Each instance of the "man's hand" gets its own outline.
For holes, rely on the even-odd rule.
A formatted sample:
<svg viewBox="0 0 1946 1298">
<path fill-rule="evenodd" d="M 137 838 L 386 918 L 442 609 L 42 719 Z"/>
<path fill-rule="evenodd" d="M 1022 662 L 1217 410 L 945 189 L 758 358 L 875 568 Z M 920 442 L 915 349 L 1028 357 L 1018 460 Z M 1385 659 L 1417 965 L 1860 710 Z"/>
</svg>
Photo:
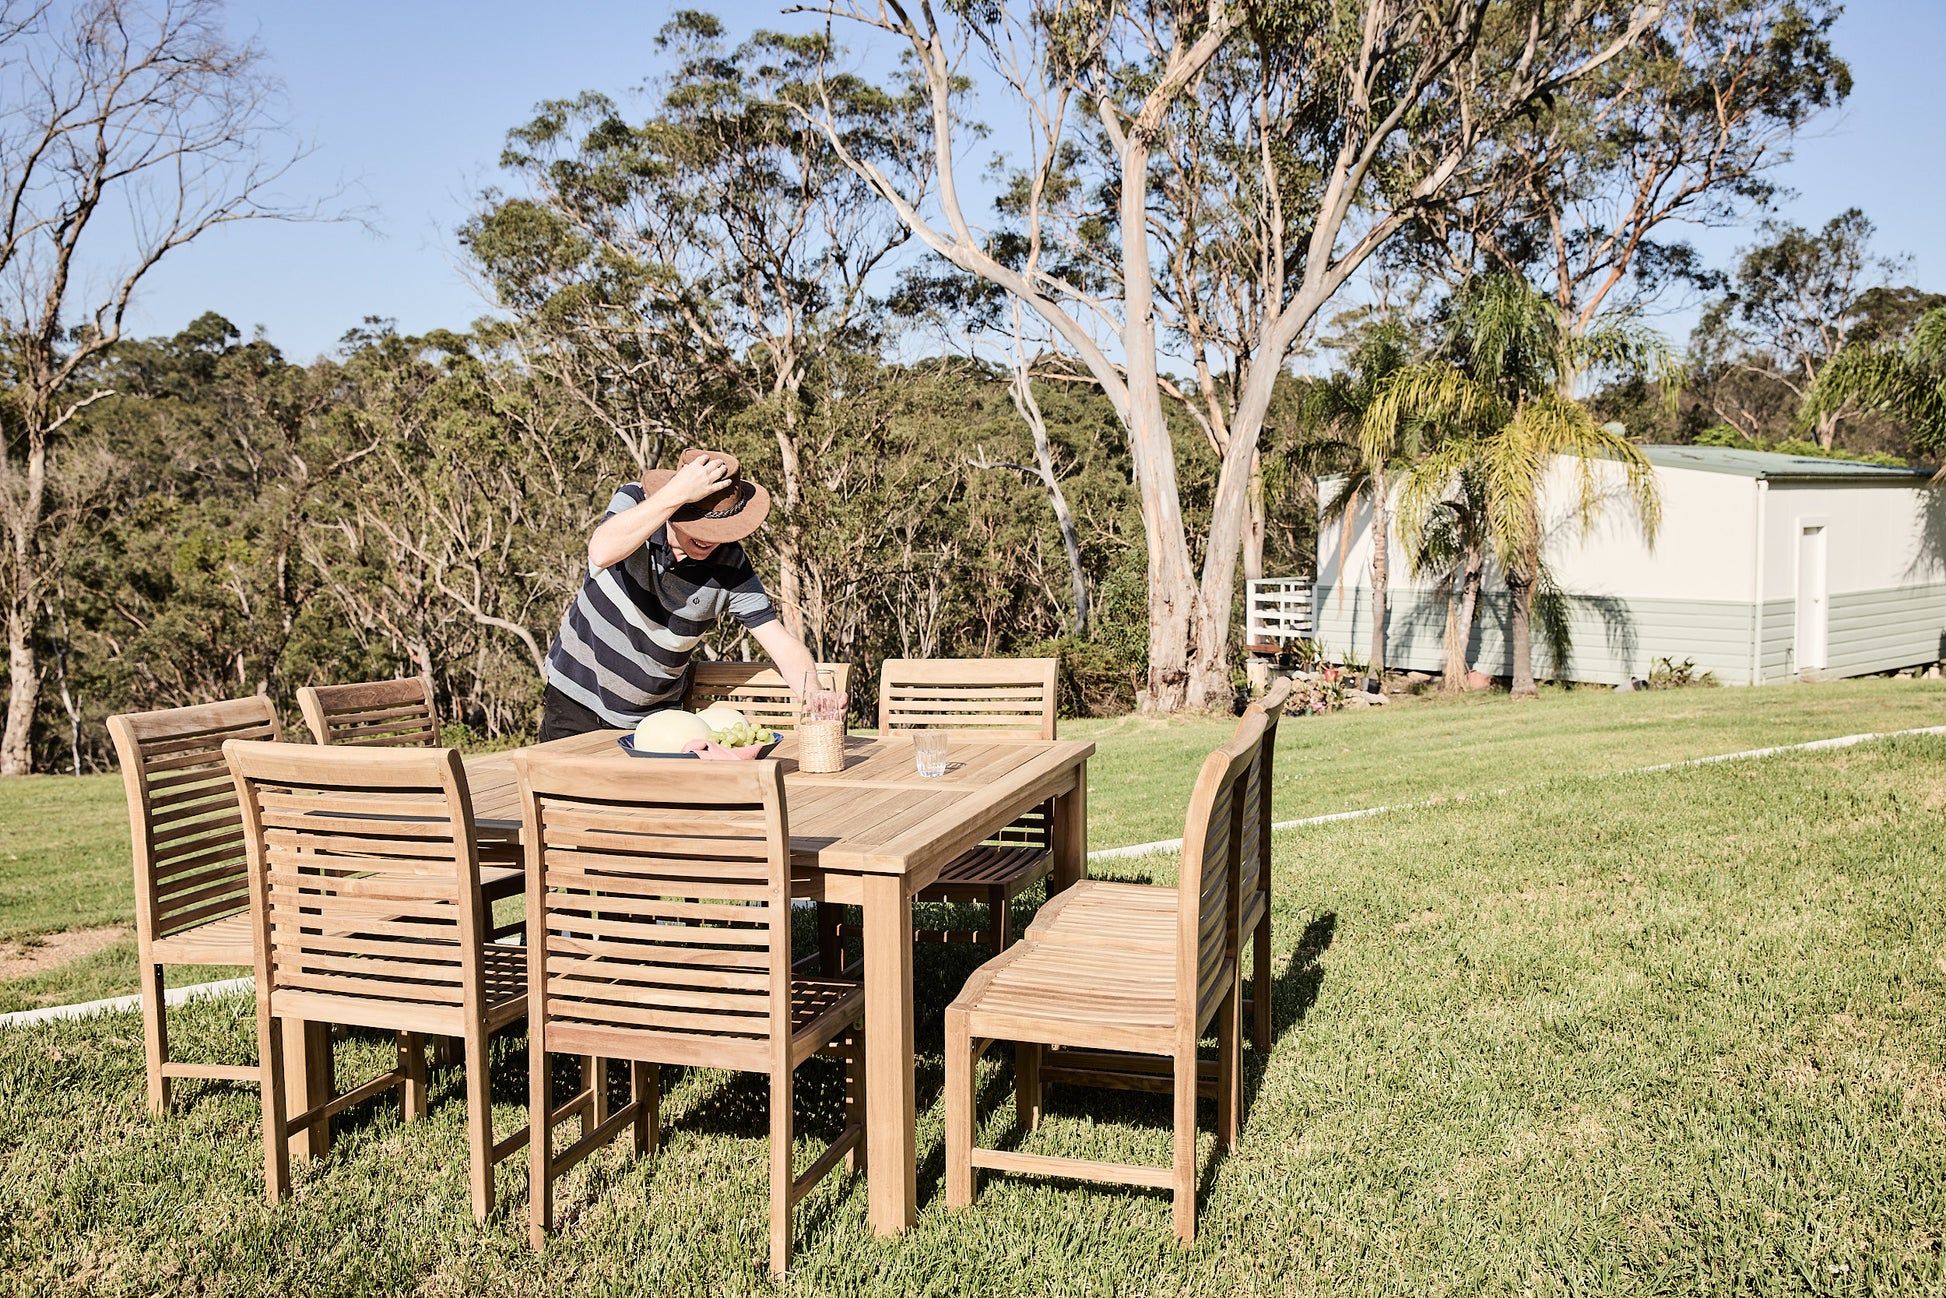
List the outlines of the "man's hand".
<svg viewBox="0 0 1946 1298">
<path fill-rule="evenodd" d="M 657 493 L 672 508 L 702 500 L 722 489 L 729 476 L 728 465 L 721 459 L 705 455 L 696 458 L 680 466 L 673 476 Z"/>
</svg>

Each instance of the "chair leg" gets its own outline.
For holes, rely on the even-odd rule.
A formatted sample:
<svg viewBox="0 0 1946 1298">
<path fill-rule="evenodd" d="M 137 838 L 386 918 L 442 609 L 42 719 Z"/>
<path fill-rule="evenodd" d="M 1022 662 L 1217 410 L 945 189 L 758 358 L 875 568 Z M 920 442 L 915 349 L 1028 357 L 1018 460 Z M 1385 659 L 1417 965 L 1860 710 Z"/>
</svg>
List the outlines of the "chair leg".
<svg viewBox="0 0 1946 1298">
<path fill-rule="evenodd" d="M 152 1115 L 161 1116 L 169 1110 L 171 1101 L 171 1079 L 164 1076 L 163 1069 L 169 1058 L 164 993 L 164 970 L 162 965 L 144 964 L 141 988 L 141 1005 L 143 1025 L 148 1104 Z"/>
<path fill-rule="evenodd" d="M 975 1068 L 977 1057 L 972 1045 L 965 1015 L 949 1009 L 946 1016 L 945 1064 L 946 1068 L 945 1107 L 946 1199 L 948 1208 L 962 1208 L 971 1205 L 975 1190 L 971 1157 L 975 1128 Z"/>
<path fill-rule="evenodd" d="M 491 1103 L 489 1056 L 490 1041 L 483 1024 L 472 1026 L 465 1039 L 466 1056 L 465 1061 L 468 1107 L 469 1157 L 472 1204 L 476 1220 L 484 1222 L 491 1216 L 494 1203 L 494 1168 L 492 1159 L 494 1140 L 494 1122 Z"/>
<path fill-rule="evenodd" d="M 463 1061 L 463 1039 L 439 1034 L 433 1038 L 433 1062 L 436 1067 L 449 1068 L 458 1065 Z"/>
<path fill-rule="evenodd" d="M 405 1081 L 401 1089 L 401 1117 L 403 1122 L 423 1121 L 427 1115 L 428 1091 L 427 1087 L 426 1038 L 422 1033 L 402 1032 L 398 1034 L 399 1065 Z"/>
<path fill-rule="evenodd" d="M 791 1212 L 794 1075 L 786 1066 L 772 1074 L 770 1102 L 770 1272 L 781 1277 L 787 1271 L 791 1245 Z"/>
<path fill-rule="evenodd" d="M 289 1196 L 290 1189 L 290 1162 L 285 1087 L 282 1023 L 260 1010 L 259 1018 L 260 1086 L 263 1119 L 266 1195 L 273 1204 Z"/>
<path fill-rule="evenodd" d="M 1241 1097 L 1239 1060 L 1241 1031 L 1240 990 L 1234 984 L 1217 1013 L 1218 1054 L 1216 1088 L 1217 1113 L 1216 1134 L 1219 1147 L 1227 1149 L 1233 1146 L 1238 1135 Z"/>
<path fill-rule="evenodd" d="M 1021 1042 L 1016 1044 L 1015 1056 L 1016 1068 L 1016 1105 L 1017 1123 L 1024 1132 L 1036 1131 L 1041 1119 L 1043 1108 L 1043 1091 L 1040 1076 L 1040 1066 L 1044 1047 L 1037 1043 Z"/>
<path fill-rule="evenodd" d="M 840 931 L 844 916 L 844 907 L 833 903 L 817 902 L 815 909 L 819 955 L 822 976 L 835 977 L 842 974 L 844 965 L 844 951 Z"/>
<path fill-rule="evenodd" d="M 846 1175 L 861 1175 L 868 1166 L 866 1154 L 867 1111 L 866 1068 L 862 1023 L 853 1025 L 846 1040 L 845 1075 L 846 1084 L 847 1128 L 856 1126 L 859 1139 L 845 1157 Z"/>
<path fill-rule="evenodd" d="M 1196 1126 L 1197 1068 L 1194 1040 L 1174 1057 L 1173 1076 L 1173 1223 L 1176 1236 L 1184 1246 L 1193 1244 L 1196 1225 Z"/>
<path fill-rule="evenodd" d="M 543 1028 L 537 1020 L 530 1026 L 529 1045 L 529 1217 L 529 1244 L 534 1251 L 543 1250 L 552 1225 L 553 1174 L 552 1139 L 549 1117 L 552 1108 L 548 1062 Z"/>
<path fill-rule="evenodd" d="M 1010 940 L 1010 904 L 1003 887 L 996 886 L 989 889 L 988 899 L 993 952 L 997 956 L 1004 952 Z"/>
<path fill-rule="evenodd" d="M 631 1065 L 631 1079 L 632 1093 L 637 1106 L 633 1129 L 635 1153 L 639 1156 L 653 1154 L 659 1146 L 659 1111 L 660 1089 L 658 1064 L 633 1061 Z"/>
<path fill-rule="evenodd" d="M 584 1122 L 583 1135 L 587 1134 L 606 1122 L 611 1113 L 611 1106 L 608 1085 L 608 1071 L 607 1060 L 599 1057 L 592 1057 L 585 1061 L 584 1084 L 592 1090 L 592 1106 Z"/>
<path fill-rule="evenodd" d="M 1272 1040 L 1273 1027 L 1272 1018 L 1273 1000 L 1271 982 L 1271 920 L 1267 909 L 1254 934 L 1252 987 L 1253 997 L 1252 1045 L 1259 1051 L 1268 1049 Z"/>
</svg>

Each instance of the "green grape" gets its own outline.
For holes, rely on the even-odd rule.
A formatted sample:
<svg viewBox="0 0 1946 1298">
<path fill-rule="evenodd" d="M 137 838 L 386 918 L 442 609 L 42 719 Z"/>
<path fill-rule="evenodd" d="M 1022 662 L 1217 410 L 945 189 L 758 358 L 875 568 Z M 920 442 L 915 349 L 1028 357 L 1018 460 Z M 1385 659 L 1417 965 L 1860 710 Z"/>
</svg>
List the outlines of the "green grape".
<svg viewBox="0 0 1946 1298">
<path fill-rule="evenodd" d="M 711 740 L 724 748 L 738 748 L 771 743 L 777 736 L 769 729 L 746 721 L 711 733 Z"/>
</svg>

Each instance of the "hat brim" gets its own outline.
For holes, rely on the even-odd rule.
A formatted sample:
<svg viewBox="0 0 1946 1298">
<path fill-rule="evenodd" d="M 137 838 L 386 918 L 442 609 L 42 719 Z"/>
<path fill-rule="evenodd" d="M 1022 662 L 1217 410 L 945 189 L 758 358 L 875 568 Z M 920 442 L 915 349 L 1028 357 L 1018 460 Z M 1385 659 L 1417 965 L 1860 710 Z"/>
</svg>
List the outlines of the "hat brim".
<svg viewBox="0 0 1946 1298">
<path fill-rule="evenodd" d="M 720 518 L 682 519 L 682 508 L 669 521 L 687 536 L 706 543 L 721 544 L 744 539 L 760 528 L 766 519 L 771 507 L 771 496 L 761 485 L 742 479 L 752 489 L 752 495 L 736 514 Z M 676 471 L 659 469 L 646 472 L 640 480 L 647 495 L 651 497 L 674 477 Z"/>
</svg>

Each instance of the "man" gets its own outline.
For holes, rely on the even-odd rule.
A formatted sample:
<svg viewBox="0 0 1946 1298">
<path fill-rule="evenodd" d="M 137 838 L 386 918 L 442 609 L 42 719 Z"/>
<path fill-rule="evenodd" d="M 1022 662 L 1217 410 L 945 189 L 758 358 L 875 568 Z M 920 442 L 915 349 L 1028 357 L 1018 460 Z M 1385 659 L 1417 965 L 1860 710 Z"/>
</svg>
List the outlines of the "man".
<svg viewBox="0 0 1946 1298">
<path fill-rule="evenodd" d="M 816 663 L 808 649 L 786 631 L 739 542 L 761 526 L 771 506 L 767 491 L 742 476 L 737 459 L 725 453 L 693 449 L 683 452 L 676 470 L 653 470 L 619 488 L 590 541 L 588 575 L 565 616 L 548 654 L 541 741 L 607 728 L 632 728 L 650 712 L 681 705 L 686 670 L 699 639 L 727 610 L 748 630 L 796 692 Z"/>
</svg>

